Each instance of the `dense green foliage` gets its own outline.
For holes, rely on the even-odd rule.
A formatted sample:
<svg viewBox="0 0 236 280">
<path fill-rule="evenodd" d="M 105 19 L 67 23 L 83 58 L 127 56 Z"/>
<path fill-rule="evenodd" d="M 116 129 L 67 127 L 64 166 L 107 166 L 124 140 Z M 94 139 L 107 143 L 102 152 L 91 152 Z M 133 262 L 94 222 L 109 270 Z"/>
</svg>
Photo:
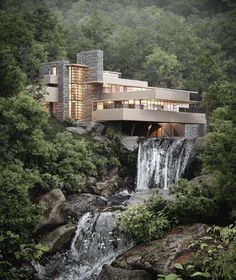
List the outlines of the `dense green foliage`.
<svg viewBox="0 0 236 280">
<path fill-rule="evenodd" d="M 236 190 L 235 186 L 236 178 L 236 105 L 236 87 L 235 83 L 223 83 L 212 86 L 206 98 L 210 101 L 211 110 L 213 111 L 211 115 L 211 120 L 213 131 L 209 133 L 205 142 L 205 152 L 202 158 L 204 165 L 204 172 L 211 173 L 217 178 L 217 194 L 218 200 L 225 201 L 232 207 L 235 207 L 236 199 Z M 219 93 L 215 98 L 212 93 L 217 91 Z"/>
<path fill-rule="evenodd" d="M 146 242 L 162 237 L 163 233 L 169 228 L 169 222 L 166 217 L 163 213 L 162 210 L 157 213 L 152 212 L 147 205 L 134 205 L 129 207 L 126 211 L 121 214 L 119 218 L 119 222 L 120 226 L 124 229 L 126 233 L 139 240 Z"/>
<path fill-rule="evenodd" d="M 7 25 L 9 21 L 17 26 L 10 32 L 17 32 L 24 22 L 25 28 L 21 28 L 22 39 L 27 36 L 27 41 L 32 45 L 29 58 L 24 54 L 28 61 L 33 58 L 33 64 L 24 63 L 23 68 L 37 66 L 36 59 L 42 62 L 42 54 L 45 59 L 53 60 L 67 56 L 74 61 L 76 52 L 96 48 L 103 49 L 105 53 L 105 66 L 108 70 L 112 69 L 123 73 L 125 77 L 135 77 L 149 80 L 152 85 L 166 86 L 195 90 L 202 92 L 207 90 L 214 82 L 224 80 L 233 81 L 235 76 L 235 56 L 236 50 L 235 41 L 235 6 L 233 2 L 222 0 L 186 0 L 176 1 L 172 0 L 166 1 L 110 1 L 106 0 L 92 1 L 81 0 L 61 1 L 37 1 L 27 0 L 21 2 L 13 0 L 9 1 L 3 1 L 2 5 L 7 20 L 3 19 Z M 18 43 L 17 39 L 9 33 L 12 42 Z M 2 32 L 2 37 L 6 37 L 6 32 Z M 13 16 L 16 20 L 12 21 Z"/>
<path fill-rule="evenodd" d="M 6 8 L 0 11 L 0 39 L 1 43 L 0 50 L 0 75 L 1 81 L 0 90 L 0 96 L 11 96 L 21 91 L 25 85 L 39 85 L 38 74 L 38 70 L 39 64 L 48 60 L 53 60 L 67 57 L 64 48 L 63 35 L 61 37 L 62 29 L 58 24 L 55 17 L 46 6 L 45 4 L 40 3 L 27 12 L 19 11 L 17 9 L 9 10 Z"/>
<path fill-rule="evenodd" d="M 119 222 L 122 229 L 136 239 L 147 242 L 161 237 L 164 232 L 169 228 L 179 224 L 185 224 L 197 222 L 213 223 L 220 219 L 220 215 L 219 211 L 220 205 L 216 203 L 215 194 L 215 190 L 208 184 L 204 180 L 195 184 L 182 179 L 179 183 L 175 191 L 175 200 L 164 200 L 160 195 L 155 195 L 149 199 L 142 205 L 136 205 L 128 207 L 125 211 L 123 211 L 119 218 Z"/>
<path fill-rule="evenodd" d="M 24 261 L 26 265 L 27 262 L 35 260 L 39 258 L 43 253 L 47 251 L 47 248 L 43 247 L 39 244 L 24 244 L 21 239 L 19 235 L 15 234 L 10 231 L 7 231 L 0 234 L 0 273 L 1 279 L 12 280 L 12 279 L 16 280 L 21 279 L 32 279 L 32 274 L 29 267 L 20 266 Z"/>
<path fill-rule="evenodd" d="M 108 70 L 122 71 L 124 77 L 150 80 L 150 85 L 196 90 L 203 94 L 205 107 L 208 111 L 210 131 L 205 143 L 205 152 L 202 157 L 205 173 L 214 175 L 214 183 L 193 185 L 182 182 L 175 191 L 176 201 L 165 201 L 159 197 L 153 197 L 143 206 L 135 206 L 125 211 L 120 220 L 121 226 L 130 234 L 139 239 L 146 241 L 160 237 L 166 229 L 179 223 L 200 222 L 215 222 L 220 213 L 235 207 L 236 199 L 235 177 L 236 161 L 236 118 L 235 80 L 236 72 L 236 6 L 234 0 L 148 0 L 144 1 L 138 0 L 71 0 L 67 1 L 4 0 L 0 2 L 0 137 L 0 201 L 0 279 L 27 279 L 27 273 L 19 269 L 23 259 L 32 260 L 42 250 L 31 243 L 33 226 L 40 220 L 40 210 L 30 199 L 32 194 L 41 194 L 56 187 L 60 188 L 66 193 L 84 190 L 88 176 L 98 177 L 105 176 L 115 167 L 119 167 L 122 176 L 135 175 L 135 156 L 121 148 L 118 135 L 110 133 L 105 141 L 92 141 L 88 138 L 84 139 L 76 138 L 64 132 L 63 124 L 48 124 L 48 116 L 43 107 L 27 94 L 35 95 L 35 87 L 40 87 L 38 79 L 38 67 L 41 62 L 66 58 L 74 60 L 77 51 L 99 48 L 104 50 L 105 66 Z M 212 262 L 204 263 L 212 255 L 199 256 L 199 271 L 213 273 L 212 264 L 216 267 L 214 279 L 233 279 L 226 275 L 236 275 L 231 262 L 235 255 L 235 239 L 228 245 L 217 244 L 224 248 L 214 255 Z"/>
<path fill-rule="evenodd" d="M 186 264 L 175 264 L 177 274 L 161 275 L 158 276 L 158 280 L 177 280 L 200 279 L 225 280 L 234 280 L 236 276 L 235 258 L 236 256 L 236 226 L 230 224 L 230 226 L 222 228 L 215 226 L 208 228 L 207 235 L 202 237 L 199 241 L 190 245 L 191 250 L 195 250 L 195 257 L 191 261 Z"/>
<path fill-rule="evenodd" d="M 29 190 L 39 179 L 37 172 L 32 172 L 31 170 L 23 169 L 22 163 L 18 162 L 14 163 L 0 166 L 0 186 L 1 184 L 0 195 L 1 199 L 0 210 L 1 215 L 0 218 L 0 225 L 1 231 L 5 231 L 10 230 L 14 232 L 20 232 L 22 237 L 28 237 L 29 233 L 39 220 L 40 216 L 40 212 L 37 206 L 32 204 L 30 201 L 28 193 Z"/>
<path fill-rule="evenodd" d="M 48 115 L 42 104 L 35 100 L 26 93 L 22 92 L 11 97 L 5 98 L 0 98 L 0 153 L 1 157 L 0 170 L 0 198 L 1 202 L 0 209 L 0 237 L 3 238 L 1 245 L 4 249 L 4 259 L 6 256 L 6 249 L 16 253 L 15 247 L 25 244 L 31 240 L 34 227 L 40 221 L 41 215 L 40 208 L 30 200 L 31 196 L 35 197 L 55 188 L 61 188 L 64 193 L 79 192 L 85 188 L 89 176 L 97 177 L 106 176 L 114 168 L 122 165 L 129 160 L 127 152 L 121 150 L 120 136 L 112 132 L 108 132 L 107 137 L 104 141 L 96 141 L 89 138 L 74 138 L 69 132 L 63 132 L 60 125 L 60 131 L 52 139 L 48 121 Z M 20 260 L 15 260 L 14 255 L 6 259 L 9 263 L 0 262 L 1 279 L 11 279 L 12 275 L 17 275 L 17 267 L 21 264 Z M 10 232 L 14 235 L 17 234 L 17 239 L 7 245 L 8 239 L 3 237 Z M 25 273 L 26 272 L 20 271 L 18 276 Z M 20 254 L 19 259 L 24 258 Z"/>
</svg>

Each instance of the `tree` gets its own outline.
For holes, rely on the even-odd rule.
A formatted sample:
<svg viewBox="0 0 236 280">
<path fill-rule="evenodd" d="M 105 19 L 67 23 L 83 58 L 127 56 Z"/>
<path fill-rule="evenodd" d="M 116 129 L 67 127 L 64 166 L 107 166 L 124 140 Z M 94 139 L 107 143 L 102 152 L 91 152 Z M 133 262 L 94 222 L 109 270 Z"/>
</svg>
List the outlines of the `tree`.
<svg viewBox="0 0 236 280">
<path fill-rule="evenodd" d="M 156 48 L 153 53 L 149 55 L 145 58 L 145 62 L 143 66 L 143 69 L 141 73 L 141 78 L 149 81 L 152 86 L 166 87 L 171 88 L 181 88 L 182 86 L 181 63 L 177 59 L 176 55 L 167 53 L 160 48 Z"/>
<path fill-rule="evenodd" d="M 236 174 L 235 172 L 236 168 L 236 97 L 235 93 L 236 89 L 236 83 L 225 83 L 216 85 L 210 88 L 209 92 L 206 94 L 205 99 L 208 100 L 209 107 L 212 112 L 210 116 L 212 131 L 207 136 L 205 143 L 205 151 L 202 157 L 204 165 L 204 172 L 213 173 L 217 180 L 217 191 L 216 195 L 218 200 L 225 202 L 231 207 L 235 207 L 236 199 L 236 186 L 235 188 Z"/>
<path fill-rule="evenodd" d="M 124 77 L 130 78 L 134 76 L 136 71 L 140 71 L 139 70 L 143 62 L 145 57 L 150 54 L 154 46 L 153 35 L 148 27 L 127 27 L 125 28 L 121 28 L 115 32 L 111 38 L 111 47 L 110 52 L 111 54 L 107 62 L 110 68 L 115 70 L 121 71 Z"/>
<path fill-rule="evenodd" d="M 2 161 L 11 161 L 17 158 L 23 162 L 26 166 L 31 167 L 43 159 L 43 157 L 47 155 L 49 148 L 49 144 L 45 141 L 43 130 L 47 127 L 48 115 L 43 107 L 43 105 L 36 101 L 26 93 L 21 93 L 16 96 L 9 98 L 0 98 L 0 154 Z"/>
<path fill-rule="evenodd" d="M 0 46 L 0 51 L 0 96 L 5 97 L 11 96 L 16 94 L 20 92 L 23 89 L 26 82 L 26 76 L 24 73 L 17 64 L 16 60 L 9 47 Z"/>
<path fill-rule="evenodd" d="M 15 161 L 9 164 L 1 163 L 0 168 L 0 201 L 1 199 L 0 208 L 0 225 L 1 231 L 11 231 L 19 233 L 23 239 L 27 239 L 32 231 L 32 228 L 39 222 L 40 218 L 40 211 L 39 207 L 31 203 L 29 196 L 29 189 L 40 179 L 38 173 L 27 169 L 23 169 L 23 164 L 19 161 Z"/>
<path fill-rule="evenodd" d="M 105 53 L 108 49 L 109 43 L 109 37 L 113 30 L 113 24 L 108 17 L 107 19 L 106 15 L 102 12 L 97 12 L 89 17 L 84 18 L 79 21 L 77 20 L 78 14 L 75 15 L 76 19 L 72 18 L 70 23 L 67 27 L 68 31 L 66 35 L 67 41 L 67 48 L 70 60 L 75 60 L 75 54 L 80 51 L 94 49 L 102 49 Z"/>
<path fill-rule="evenodd" d="M 22 71 L 27 78 L 27 84 L 32 84 L 37 77 L 39 63 L 46 60 L 45 52 L 42 45 L 41 45 L 34 40 L 33 28 L 31 24 L 25 21 L 23 14 L 18 12 L 0 12 L 0 29 L 1 51 L 1 56 L 5 62 L 1 62 L 3 65 L 7 63 L 13 63 L 6 68 L 5 69 L 5 77 L 12 75 L 11 72 L 13 71 L 18 72 Z M 7 83 L 9 87 L 12 82 L 4 82 L 3 85 Z M 18 73 L 16 77 L 20 78 Z M 8 94 L 15 94 L 12 92 Z"/>
<path fill-rule="evenodd" d="M 51 61 L 56 60 L 63 59 L 66 57 L 64 37 L 65 30 L 58 24 L 56 16 L 51 12 L 44 2 L 38 4 L 32 11 L 31 11 L 26 14 L 25 18 L 28 23 L 32 25 L 33 30 L 34 40 L 42 45 L 47 55 L 47 60 Z"/>
</svg>

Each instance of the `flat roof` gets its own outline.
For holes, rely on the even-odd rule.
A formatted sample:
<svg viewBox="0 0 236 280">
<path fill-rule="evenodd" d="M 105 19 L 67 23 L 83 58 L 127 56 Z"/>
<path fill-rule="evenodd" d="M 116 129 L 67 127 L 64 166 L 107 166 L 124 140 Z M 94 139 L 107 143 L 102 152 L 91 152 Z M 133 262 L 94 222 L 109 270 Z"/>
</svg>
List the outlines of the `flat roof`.
<svg viewBox="0 0 236 280">
<path fill-rule="evenodd" d="M 86 68 L 90 68 L 88 66 L 81 64 L 67 64 L 68 68 L 70 66 L 74 66 Z"/>
<path fill-rule="evenodd" d="M 122 74 L 123 73 L 115 71 L 103 70 L 103 73 L 118 74 Z"/>
</svg>

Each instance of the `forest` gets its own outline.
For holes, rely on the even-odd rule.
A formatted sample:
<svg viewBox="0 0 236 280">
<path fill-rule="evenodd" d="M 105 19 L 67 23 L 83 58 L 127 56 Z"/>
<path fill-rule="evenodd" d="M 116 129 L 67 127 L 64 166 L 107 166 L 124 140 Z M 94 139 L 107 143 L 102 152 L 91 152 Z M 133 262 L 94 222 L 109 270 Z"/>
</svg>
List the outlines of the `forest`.
<svg viewBox="0 0 236 280">
<path fill-rule="evenodd" d="M 105 59 L 105 69 L 122 72 L 123 77 L 148 81 L 151 86 L 164 87 L 197 91 L 201 94 L 203 107 L 208 117 L 209 132 L 204 143 L 204 152 L 201 159 L 203 165 L 202 174 L 210 174 L 215 178 L 213 186 L 201 185 L 191 191 L 188 184 L 183 180 L 181 188 L 176 191 L 179 195 L 176 203 L 164 202 L 158 197 L 148 202 L 147 206 L 128 209 L 121 219 L 121 224 L 128 233 L 145 242 L 158 238 L 162 232 L 177 224 L 173 217 L 180 223 L 217 221 L 216 212 L 222 214 L 221 226 L 230 226 L 236 202 L 236 42 L 236 4 L 234 0 L 126 0 L 70 0 L 66 1 L 58 0 L 41 1 L 37 0 L 0 0 L 0 159 L 0 279 L 34 279 L 28 273 L 23 264 L 41 257 L 47 249 L 40 245 L 34 235 L 34 228 L 43 216 L 37 201 L 39 196 L 55 188 L 59 188 L 66 194 L 82 191 L 86 184 L 87 176 L 102 177 L 115 167 L 128 166 L 133 159 L 123 150 L 119 143 L 119 136 L 111 131 L 105 142 L 97 142 L 87 138 L 77 138 L 66 132 L 63 123 L 57 125 L 50 118 L 40 102 L 43 91 L 38 75 L 39 63 L 64 59 L 75 62 L 76 53 L 83 50 L 103 49 Z M 226 240 L 217 239 L 216 254 L 205 262 L 203 258 L 195 265 L 204 269 L 195 279 L 209 278 L 204 272 L 212 272 L 214 265 L 218 269 L 213 279 L 236 279 L 235 259 L 236 255 L 236 245 L 235 228 L 230 227 Z M 154 215 L 155 221 L 150 225 L 151 229 L 144 225 L 141 229 L 136 225 L 150 219 L 150 215 Z M 224 259 L 222 254 L 217 254 L 220 245 L 228 249 Z M 186 217 L 182 210 L 188 206 L 192 217 Z M 143 214 L 135 220 L 133 214 L 134 210 Z M 204 198 L 204 203 L 197 201 L 198 197 Z M 185 268 L 185 279 L 191 279 L 187 273 Z M 228 257 L 229 266 L 225 267 L 225 262 Z M 164 217 L 160 208 L 165 209 Z"/>
</svg>

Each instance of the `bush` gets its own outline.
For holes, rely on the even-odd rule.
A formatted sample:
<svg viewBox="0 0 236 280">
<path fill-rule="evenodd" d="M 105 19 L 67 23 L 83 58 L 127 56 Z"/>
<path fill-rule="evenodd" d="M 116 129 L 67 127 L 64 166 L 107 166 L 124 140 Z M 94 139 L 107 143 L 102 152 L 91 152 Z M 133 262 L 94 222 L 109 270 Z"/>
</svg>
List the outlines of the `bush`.
<svg viewBox="0 0 236 280">
<path fill-rule="evenodd" d="M 26 263 L 38 259 L 43 253 L 47 251 L 47 247 L 43 247 L 39 244 L 26 244 L 22 243 L 20 236 L 10 231 L 0 232 L 0 279 L 4 280 L 32 279 L 32 271 L 28 270 L 27 267 L 22 266 L 22 263 Z"/>
<path fill-rule="evenodd" d="M 107 175 L 109 171 L 116 167 L 121 167 L 120 156 L 122 148 L 120 142 L 120 138 L 121 136 L 117 133 L 110 129 L 107 132 L 106 136 L 107 138 L 103 141 L 95 141 L 93 139 L 90 143 L 90 146 L 94 155 L 94 163 L 96 164 L 98 172 L 98 175 L 101 176 Z"/>
<path fill-rule="evenodd" d="M 214 226 L 208 229 L 207 235 L 203 237 L 195 243 L 190 245 L 192 251 L 195 251 L 195 257 L 189 263 L 183 264 L 179 263 L 175 264 L 176 272 L 177 274 L 162 275 L 158 275 L 158 280 L 166 279 L 171 280 L 211 279 L 212 280 L 236 280 L 236 268 L 235 264 L 236 256 L 236 226 L 231 225 L 223 228 L 216 226 Z"/>
<path fill-rule="evenodd" d="M 63 124 L 67 127 L 70 127 L 75 126 L 75 122 L 71 119 L 69 118 L 67 118 L 63 120 Z"/>
<path fill-rule="evenodd" d="M 185 224 L 199 222 L 211 222 L 216 220 L 219 210 L 213 195 L 210 189 L 206 189 L 204 184 L 191 183 L 185 180 L 181 180 L 178 185 L 180 187 L 175 187 L 174 191 L 176 196 L 174 200 L 165 200 L 159 195 L 154 195 L 142 205 L 129 206 L 120 216 L 119 221 L 121 228 L 127 233 L 135 238 L 144 241 L 150 241 L 161 237 L 165 230 L 178 224 Z"/>
<path fill-rule="evenodd" d="M 127 233 L 132 236 L 136 239 L 146 242 L 162 237 L 163 233 L 169 228 L 169 223 L 164 214 L 160 212 L 156 215 L 150 211 L 145 205 L 132 205 L 119 216 L 119 224 L 122 229 Z"/>
<path fill-rule="evenodd" d="M 211 227 L 208 231 L 208 235 L 202 238 L 200 241 L 192 246 L 197 249 L 197 254 L 194 263 L 195 267 L 205 271 L 208 271 L 211 275 L 211 280 L 222 279 L 232 280 L 236 279 L 236 268 L 235 264 L 236 258 L 236 226 L 231 225 L 223 228 L 216 226 Z"/>
<path fill-rule="evenodd" d="M 21 237 L 27 238 L 32 229 L 40 220 L 40 208 L 34 204 L 31 203 L 29 196 L 29 189 L 33 187 L 34 184 L 40 180 L 39 175 L 37 172 L 25 169 L 23 169 L 23 164 L 18 161 L 14 161 L 16 162 L 8 165 L 0 166 L 0 202 L 0 229 L 5 231 L 9 230 L 21 233 Z"/>
<path fill-rule="evenodd" d="M 177 224 L 184 224 L 196 222 L 210 223 L 214 222 L 217 218 L 219 213 L 219 205 L 217 205 L 214 195 L 214 190 L 208 185 L 206 185 L 206 178 L 203 178 L 196 181 L 179 180 L 178 184 L 172 190 L 173 194 L 175 195 L 175 199 L 172 201 L 164 201 L 161 197 L 157 196 L 150 198 L 147 202 L 147 206 L 151 211 L 156 212 L 162 210 L 168 218 L 172 225 Z"/>
</svg>

